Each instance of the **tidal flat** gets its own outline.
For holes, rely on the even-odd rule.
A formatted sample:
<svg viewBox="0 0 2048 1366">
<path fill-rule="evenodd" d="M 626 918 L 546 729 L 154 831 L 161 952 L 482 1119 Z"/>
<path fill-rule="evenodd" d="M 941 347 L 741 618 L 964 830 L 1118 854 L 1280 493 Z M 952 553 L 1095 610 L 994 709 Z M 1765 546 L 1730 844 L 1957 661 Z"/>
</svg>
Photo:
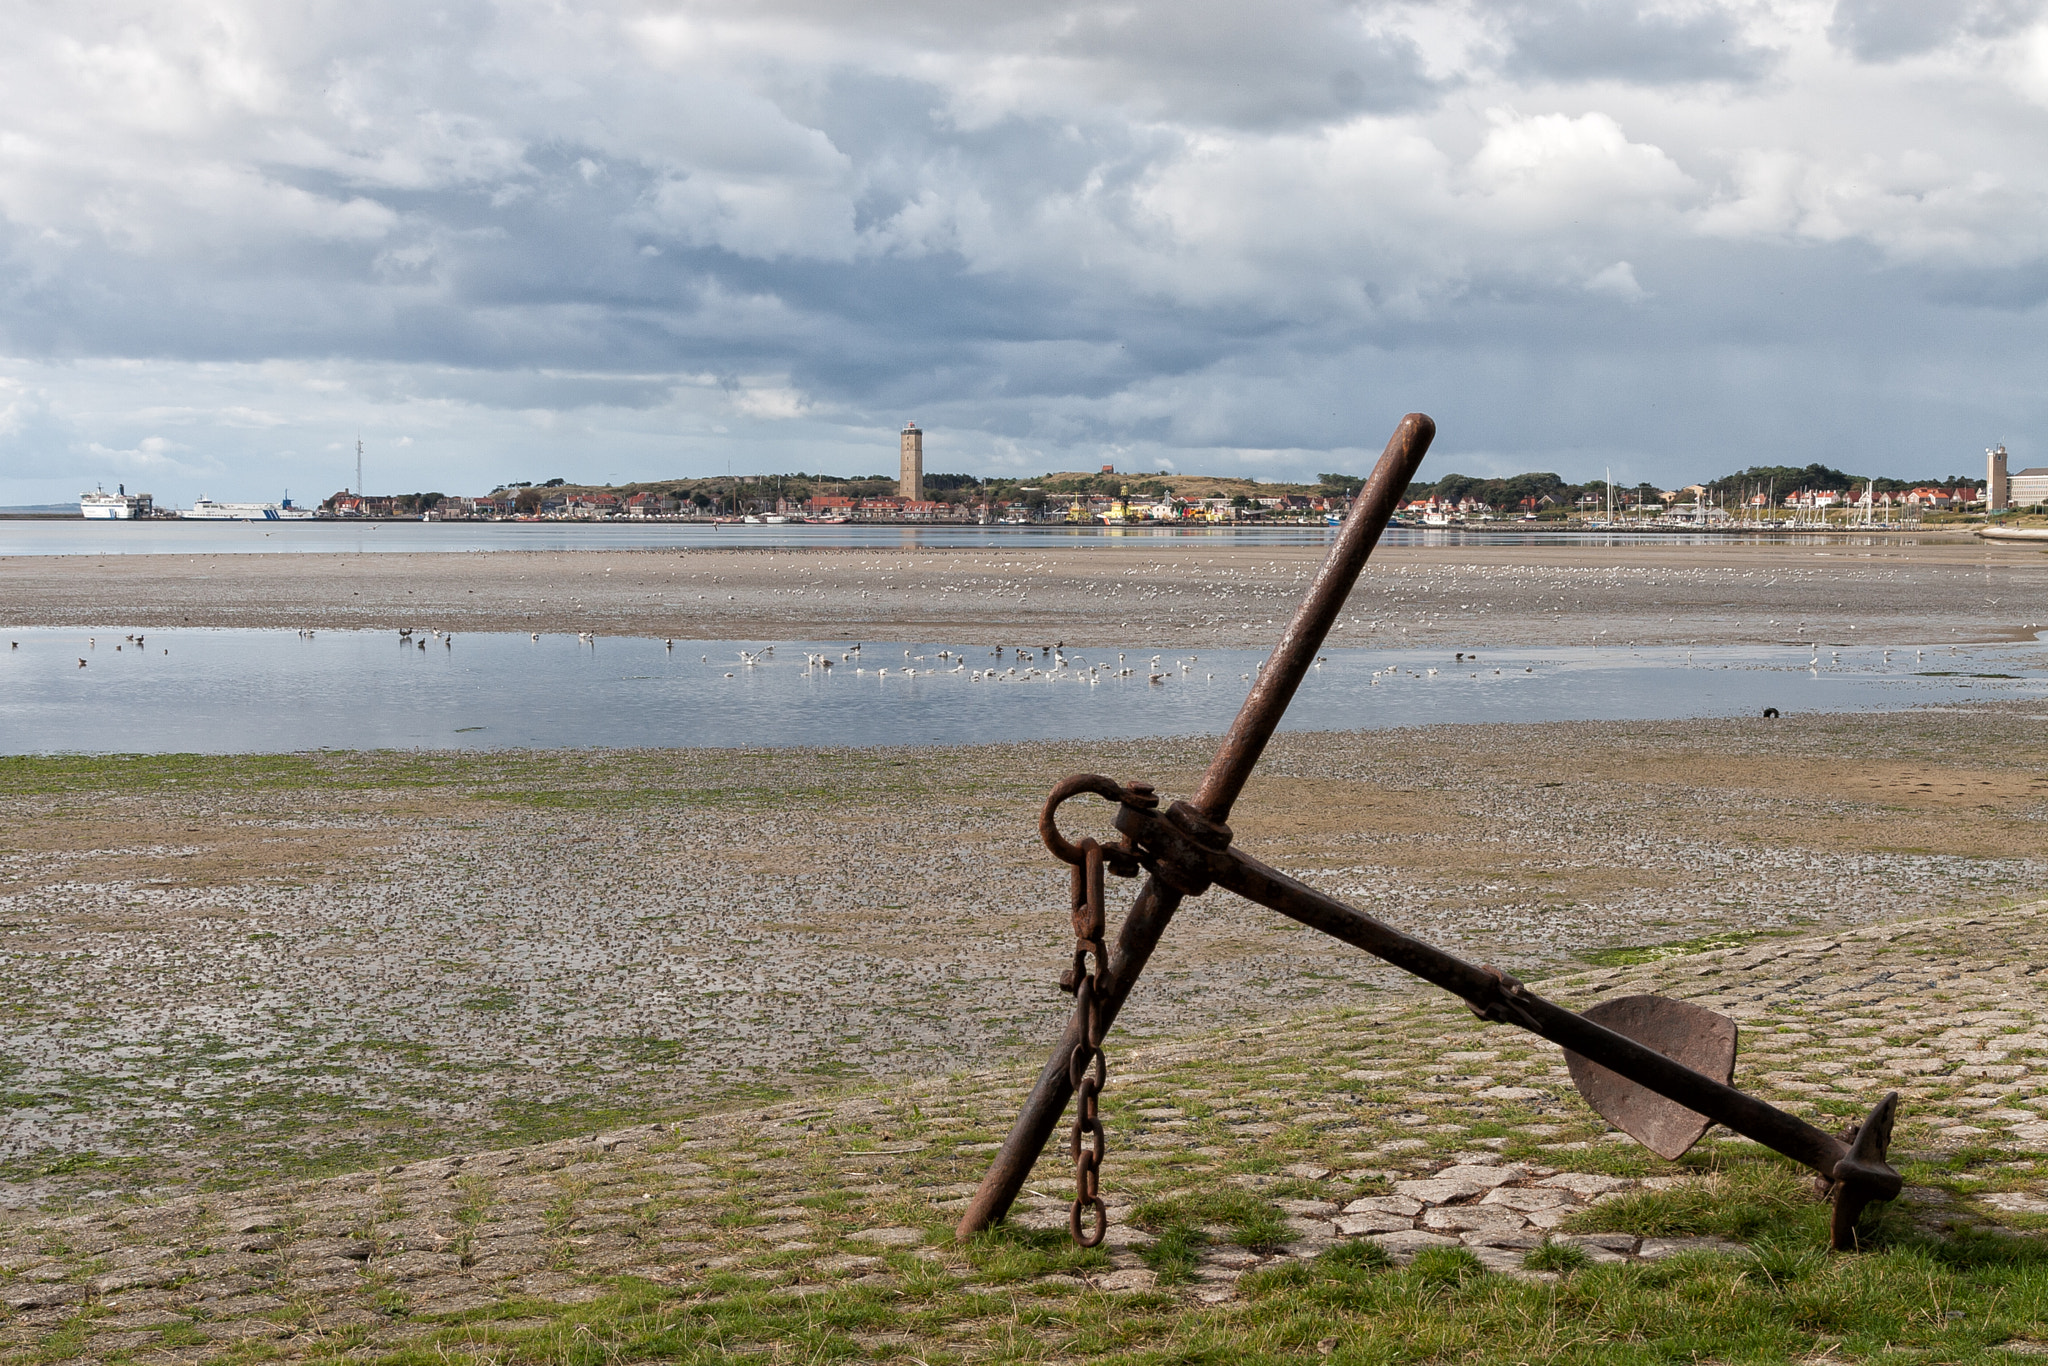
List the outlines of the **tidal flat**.
<svg viewBox="0 0 2048 1366">
<path fill-rule="evenodd" d="M 999 645 L 1153 646 L 1171 650 L 1269 647 L 1328 551 L 1320 545 L 1099 538 L 1074 548 L 903 546 L 574 550 L 366 554 L 0 555 L 0 625 L 19 626 L 229 627 L 594 633 L 689 640 L 763 639 L 946 640 Z M 1786 543 L 1734 538 L 1714 544 L 1384 546 L 1375 553 L 1328 644 L 1372 647 L 1762 644 L 1791 639 L 1847 645 L 1923 645 L 2025 639 L 2048 623 L 2048 556 L 2037 545 L 1985 543 L 1959 533 L 1931 531 Z"/>
<path fill-rule="evenodd" d="M 1065 875 L 1033 833 L 1043 792 L 1074 770 L 1152 781 L 1169 796 L 1191 791 L 1214 743 L 1187 739 L 927 749 L 661 750 L 0 759 L 0 1000 L 6 1012 L 0 1197 L 19 1210 L 58 1208 L 89 1194 L 169 1197 L 821 1095 L 872 1080 L 1035 1066 L 1068 1004 L 1053 986 L 1068 951 Z M 1424 938 L 1532 979 L 1794 934 L 2015 904 L 2048 893 L 2048 744 L 2035 703 L 1871 715 L 1282 734 L 1232 818 L 1242 847 Z M 1117 1029 L 1121 1047 L 1260 1030 L 1303 1015 L 1415 1000 L 1410 979 L 1259 909 L 1216 893 L 1183 911 Z"/>
</svg>

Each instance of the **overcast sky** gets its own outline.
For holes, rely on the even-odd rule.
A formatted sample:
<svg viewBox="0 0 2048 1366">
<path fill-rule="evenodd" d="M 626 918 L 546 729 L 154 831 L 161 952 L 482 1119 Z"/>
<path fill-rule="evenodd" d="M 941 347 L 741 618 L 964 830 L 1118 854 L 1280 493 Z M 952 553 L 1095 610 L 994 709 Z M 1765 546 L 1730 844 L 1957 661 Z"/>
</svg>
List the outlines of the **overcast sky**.
<svg viewBox="0 0 2048 1366">
<path fill-rule="evenodd" d="M 927 469 L 1020 475 L 1103 464 L 1289 478 L 1366 467 L 1402 411 L 1430 411 L 1441 433 L 1425 473 L 1548 471 L 1675 484 L 1752 464 L 1825 462 L 1868 473 L 1977 472 L 1996 441 L 2021 465 L 2048 464 L 2048 17 L 2040 0 L 1468 0 L 1464 3 L 716 0 L 674 5 L 413 0 L 307 6 L 220 0 L 16 0 L 0 66 L 0 505 L 56 501 L 117 480 L 165 499 L 319 497 L 351 483 L 358 430 L 371 491 L 482 491 L 500 480 L 890 469 L 903 420 L 926 427 Z"/>
</svg>

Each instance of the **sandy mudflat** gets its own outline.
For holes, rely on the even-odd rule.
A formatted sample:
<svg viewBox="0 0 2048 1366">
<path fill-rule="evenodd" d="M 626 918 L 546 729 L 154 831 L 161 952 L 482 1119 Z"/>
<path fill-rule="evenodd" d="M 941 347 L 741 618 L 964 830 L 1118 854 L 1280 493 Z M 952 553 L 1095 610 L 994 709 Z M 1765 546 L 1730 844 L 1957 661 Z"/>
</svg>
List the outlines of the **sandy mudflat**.
<svg viewBox="0 0 2048 1366">
<path fill-rule="evenodd" d="M 0 625 L 424 628 L 624 634 L 703 639 L 909 639 L 981 644 L 1170 644 L 1177 648 L 1266 645 L 1290 613 L 1324 554 L 1322 548 L 1186 542 L 1164 547 L 1106 542 L 1082 548 L 881 552 L 871 549 L 593 551 L 438 554 L 9 557 L 0 560 Z M 1748 643 L 1804 638 L 1840 643 L 1902 644 L 2014 638 L 2048 620 L 2048 553 L 2039 547 L 1927 536 L 1814 546 L 1734 542 L 1705 546 L 1385 548 L 1369 567 L 1331 644 L 1517 645 L 1607 643 Z"/>
<path fill-rule="evenodd" d="M 0 1205 L 83 1191 L 250 1179 L 547 1137 L 839 1078 L 1016 1065 L 1041 1057 L 1067 1006 L 1053 984 L 1069 950 L 1065 872 L 1034 838 L 1036 808 L 1053 781 L 1078 768 L 1155 781 L 1169 797 L 1192 790 L 1211 740 L 917 749 L 20 759 L 0 761 L 0 957 L 9 1104 L 0 1114 Z M 2012 903 L 2048 893 L 2048 758 L 2034 704 L 1927 714 L 1434 729 L 1354 735 L 1282 734 L 1231 819 L 1246 850 L 1412 932 L 1532 978 L 1567 970 L 1599 947 L 1780 934 Z M 1413 982 L 1363 955 L 1219 892 L 1183 909 L 1117 1030 L 1123 1048 L 1381 1001 Z"/>
</svg>

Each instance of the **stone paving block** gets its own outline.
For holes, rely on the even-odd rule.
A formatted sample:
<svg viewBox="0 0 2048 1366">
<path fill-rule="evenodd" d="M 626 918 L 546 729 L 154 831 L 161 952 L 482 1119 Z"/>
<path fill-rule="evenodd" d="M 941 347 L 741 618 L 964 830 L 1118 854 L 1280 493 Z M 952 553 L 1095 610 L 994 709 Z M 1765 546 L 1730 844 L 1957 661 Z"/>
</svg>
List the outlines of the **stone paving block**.
<svg viewBox="0 0 2048 1366">
<path fill-rule="evenodd" d="M 291 1330 L 284 1325 L 258 1318 L 251 1318 L 217 1322 L 206 1322 L 195 1325 L 211 1342 L 222 1343 L 264 1341 L 288 1336 Z"/>
<path fill-rule="evenodd" d="M 1480 1201 L 1480 1205 L 1497 1206 L 1524 1212 L 1570 1205 L 1574 1203 L 1570 1192 L 1554 1187 L 1525 1188 L 1502 1186 L 1489 1191 Z"/>
<path fill-rule="evenodd" d="M 1646 1261 L 1655 1261 L 1688 1253 L 1740 1254 L 1748 1251 L 1740 1244 L 1710 1237 L 1689 1237 L 1685 1238 L 1643 1238 L 1634 1255 Z"/>
<path fill-rule="evenodd" d="M 137 1266 L 95 1277 L 90 1283 L 93 1293 L 99 1295 L 115 1294 L 125 1290 L 153 1288 L 169 1286 L 186 1274 L 184 1268 L 165 1266 Z"/>
<path fill-rule="evenodd" d="M 2022 1191 L 1993 1192 L 1981 1197 L 1985 1204 L 2010 1213 L 2027 1214 L 2048 1214 L 2048 1198 Z"/>
<path fill-rule="evenodd" d="M 367 1263 L 367 1270 L 374 1275 L 387 1275 L 402 1282 L 427 1278 L 457 1271 L 460 1267 L 460 1259 L 456 1254 L 419 1251 L 400 1253 L 394 1256 L 376 1258 Z"/>
<path fill-rule="evenodd" d="M 436 1317 L 457 1314 L 488 1307 L 499 1302 L 499 1297 L 486 1291 L 463 1288 L 448 1293 L 414 1299 L 407 1306 L 409 1314 L 418 1317 Z"/>
<path fill-rule="evenodd" d="M 1381 1245 L 1398 1263 L 1412 1260 L 1416 1251 L 1428 1247 L 1448 1247 L 1463 1246 L 1458 1238 L 1437 1233 L 1411 1229 L 1370 1235 L 1367 1240 Z"/>
<path fill-rule="evenodd" d="M 86 1349 L 95 1357 L 109 1357 L 117 1354 L 137 1352 L 160 1341 L 159 1335 L 152 1332 L 98 1332 L 86 1339 Z"/>
<path fill-rule="evenodd" d="M 1347 1237 L 1391 1232 L 1413 1228 L 1415 1216 L 1371 1211 L 1356 1214 L 1340 1215 L 1332 1222 L 1336 1232 Z"/>
<path fill-rule="evenodd" d="M 1471 1204 L 1437 1207 L 1426 1211 L 1421 1219 L 1421 1227 L 1432 1231 L 1465 1233 L 1469 1231 L 1496 1233 L 1518 1232 L 1527 1226 L 1526 1221 L 1519 1212 L 1495 1206 Z"/>
<path fill-rule="evenodd" d="M 863 1241 L 883 1246 L 908 1247 L 924 1243 L 924 1233 L 919 1229 L 904 1227 L 882 1227 L 856 1231 L 847 1235 L 849 1240 Z M 1062 1216 L 1061 1225 L 1065 1225 L 1066 1220 Z"/>
<path fill-rule="evenodd" d="M 108 1315 L 97 1320 L 95 1326 L 107 1330 L 143 1330 L 183 1324 L 190 1322 L 189 1316 L 167 1310 L 156 1309 L 132 1313 Z"/>
<path fill-rule="evenodd" d="M 1285 1213 L 1300 1216 L 1319 1218 L 1328 1218 L 1337 1214 L 1342 1207 L 1336 1201 L 1283 1198 L 1272 1201 L 1274 1205 Z"/>
<path fill-rule="evenodd" d="M 1577 1246 L 1594 1262 L 1617 1262 L 1627 1260 L 1633 1253 L 1639 1241 L 1635 1235 L 1615 1233 L 1596 1233 L 1592 1234 L 1554 1234 L 1553 1241 Z"/>
<path fill-rule="evenodd" d="M 1539 1232 L 1523 1230 L 1502 1232 L 1467 1231 L 1460 1234 L 1460 1240 L 1470 1247 L 1486 1247 L 1524 1251 L 1540 1246 L 1544 1240 L 1544 1235 Z"/>
<path fill-rule="evenodd" d="M 1602 1174 L 1571 1172 L 1564 1172 L 1538 1181 L 1538 1186 L 1565 1190 L 1583 1198 L 1625 1189 L 1634 1185 L 1631 1180 Z"/>
<path fill-rule="evenodd" d="M 0 1304 L 18 1312 L 47 1309 L 81 1302 L 86 1297 L 84 1288 L 76 1285 L 59 1283 L 8 1287 L 0 1290 Z"/>
<path fill-rule="evenodd" d="M 1343 1214 L 1365 1214 L 1369 1213 L 1411 1216 L 1419 1215 L 1424 1207 L 1423 1201 L 1412 1196 L 1399 1194 L 1386 1196 L 1369 1196 L 1356 1199 L 1343 1207 Z"/>
<path fill-rule="evenodd" d="M 1114 1292 L 1137 1292 L 1157 1289 L 1157 1274 L 1149 1269 L 1132 1268 L 1114 1271 L 1099 1278 L 1095 1283 L 1098 1289 Z"/>
</svg>

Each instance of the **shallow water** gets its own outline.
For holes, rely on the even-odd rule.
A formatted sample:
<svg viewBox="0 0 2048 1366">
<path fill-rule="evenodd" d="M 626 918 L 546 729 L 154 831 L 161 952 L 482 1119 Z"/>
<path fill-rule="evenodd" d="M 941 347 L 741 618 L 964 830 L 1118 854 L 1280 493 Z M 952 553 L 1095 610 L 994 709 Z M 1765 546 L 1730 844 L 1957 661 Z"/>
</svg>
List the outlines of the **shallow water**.
<svg viewBox="0 0 2048 1366">
<path fill-rule="evenodd" d="M 947 642 L 867 642 L 854 659 L 846 642 L 717 642 L 484 634 L 401 642 L 393 632 L 147 631 L 139 647 L 124 628 L 14 630 L 0 654 L 0 752 L 284 752 L 316 748 L 715 747 L 936 744 L 1220 733 L 1236 713 L 1265 652 L 1244 650 L 1076 649 L 1047 677 L 1044 659 Z M 1461 662 L 1449 651 L 1332 649 L 1304 683 L 1286 717 L 1286 729 L 1369 729 L 1434 723 L 1677 718 L 1808 711 L 1854 712 L 2014 698 L 2048 699 L 2048 649 L 2026 644 L 1830 652 L 1788 647 L 1495 650 Z M 829 655 L 830 671 L 807 664 L 807 653 Z M 772 653 L 749 666 L 741 656 L 773 645 Z"/>
<path fill-rule="evenodd" d="M 136 522 L 0 519 L 0 556 L 155 554 L 426 553 L 684 548 L 853 547 L 874 550 L 940 548 L 1097 548 L 1123 544 L 1324 545 L 1337 529 L 1325 526 L 1128 527 L 1045 525 L 994 528 L 965 525 L 714 525 L 698 523 L 471 523 L 353 522 L 246 523 L 155 520 Z M 1758 540 L 1783 543 L 1897 544 L 1901 537 L 1767 533 L 1744 537 L 1692 532 L 1528 531 L 1503 527 L 1489 530 L 1389 528 L 1382 544 L 1424 546 L 1553 545 L 1702 545 Z"/>
</svg>

